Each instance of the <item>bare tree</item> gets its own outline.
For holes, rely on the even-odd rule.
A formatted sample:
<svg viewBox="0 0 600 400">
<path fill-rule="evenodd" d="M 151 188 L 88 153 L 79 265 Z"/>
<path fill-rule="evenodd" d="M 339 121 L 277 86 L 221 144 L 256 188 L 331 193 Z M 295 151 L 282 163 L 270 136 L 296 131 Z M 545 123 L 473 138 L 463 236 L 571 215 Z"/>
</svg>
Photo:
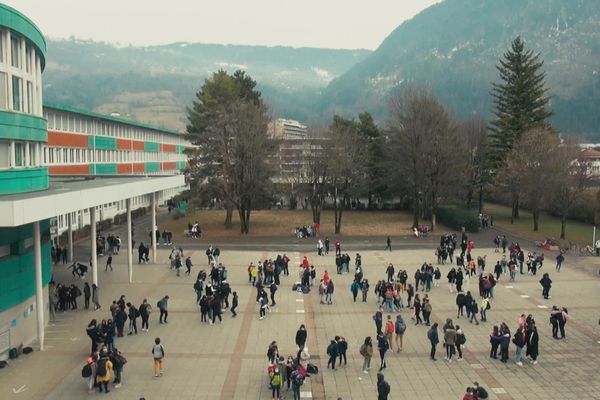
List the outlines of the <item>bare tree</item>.
<svg viewBox="0 0 600 400">
<path fill-rule="evenodd" d="M 552 203 L 559 214 L 561 218 L 561 227 L 560 238 L 565 240 L 566 234 L 566 227 L 568 215 L 574 205 L 589 186 L 591 182 L 591 175 L 589 169 L 589 160 L 581 156 L 581 150 L 576 139 L 571 137 L 565 140 L 561 145 L 556 148 L 552 157 L 553 169 L 551 186 L 552 190 Z"/>
<path fill-rule="evenodd" d="M 487 153 L 489 148 L 488 137 L 488 130 L 486 122 L 479 118 L 471 117 L 467 119 L 459 122 L 459 142 L 464 143 L 467 157 L 466 170 L 465 169 L 467 188 L 465 204 L 468 207 L 472 207 L 475 196 L 477 196 L 478 207 L 480 214 L 483 210 L 483 193 L 484 185 L 489 178 L 487 161 L 488 157 Z"/>
<path fill-rule="evenodd" d="M 235 206 L 239 214 L 241 233 L 248 234 L 250 226 L 250 216 L 253 205 L 258 201 L 268 199 L 270 180 L 272 173 L 272 167 L 267 161 L 268 157 L 272 154 L 273 142 L 268 139 L 267 132 L 268 119 L 265 106 L 248 103 L 244 103 L 239 105 L 231 126 L 234 138 L 231 144 L 232 161 L 231 162 L 229 199 Z"/>
<path fill-rule="evenodd" d="M 322 133 L 315 131 L 309 132 L 310 150 L 307 156 L 307 184 L 310 186 L 309 191 L 309 201 L 312 211 L 313 223 L 320 224 L 321 212 L 325 201 L 329 162 L 326 149 L 327 141 Z"/>
<path fill-rule="evenodd" d="M 330 165 L 328 181 L 330 185 L 333 199 L 335 233 L 339 234 L 341 230 L 343 212 L 349 203 L 352 195 L 356 195 L 365 178 L 366 170 L 367 152 L 366 141 L 359 133 L 358 125 L 355 121 L 342 118 L 334 115 L 333 123 L 329 130 L 328 135 L 327 157 Z"/>
<path fill-rule="evenodd" d="M 556 168 L 556 164 L 553 159 L 559 144 L 558 136 L 551 130 L 546 128 L 535 128 L 524 133 L 515 143 L 507 158 L 505 166 L 498 172 L 498 182 L 512 193 L 513 200 L 515 195 L 522 195 L 533 215 L 533 230 L 538 232 L 540 213 L 547 204 L 551 195 L 551 184 Z"/>
<path fill-rule="evenodd" d="M 462 153 L 456 146 L 462 147 L 458 140 L 457 130 L 444 108 L 429 90 L 421 88 L 410 88 L 393 96 L 390 101 L 390 127 L 392 132 L 394 165 L 399 177 L 404 180 L 413 204 L 413 227 L 419 226 L 419 216 L 422 208 L 431 218 L 431 229 L 435 230 L 437 210 L 439 206 L 460 180 L 460 176 L 464 169 L 460 164 Z"/>
</svg>

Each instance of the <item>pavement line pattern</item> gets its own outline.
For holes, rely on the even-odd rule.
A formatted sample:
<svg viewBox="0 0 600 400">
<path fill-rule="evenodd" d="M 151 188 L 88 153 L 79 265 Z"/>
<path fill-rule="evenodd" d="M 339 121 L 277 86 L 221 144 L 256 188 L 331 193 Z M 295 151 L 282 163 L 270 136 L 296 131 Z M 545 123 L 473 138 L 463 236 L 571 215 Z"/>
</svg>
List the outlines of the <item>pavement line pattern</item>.
<svg viewBox="0 0 600 400">
<path fill-rule="evenodd" d="M 312 363 L 318 367 L 321 372 L 323 369 L 320 360 L 320 348 L 317 335 L 313 302 L 314 299 L 313 295 L 314 291 L 311 290 L 308 301 L 304 301 L 305 309 L 305 325 L 306 325 L 309 348 Z M 325 400 L 326 398 L 325 388 L 323 382 L 323 372 L 315 375 L 311 375 L 310 379 L 312 391 L 312 398 L 321 400 Z M 319 358 L 314 356 L 319 355 Z"/>
<path fill-rule="evenodd" d="M 249 335 L 246 333 L 250 332 L 252 320 L 254 314 L 255 302 L 251 293 L 248 298 L 244 312 L 243 319 L 233 351 L 229 359 L 229 366 L 226 374 L 227 378 L 223 383 L 220 398 L 222 400 L 234 399 L 241 369 L 241 362 L 237 359 L 239 354 L 243 354 L 247 345 Z M 268 257 L 268 252 L 262 252 L 260 259 L 264 259 Z"/>
</svg>

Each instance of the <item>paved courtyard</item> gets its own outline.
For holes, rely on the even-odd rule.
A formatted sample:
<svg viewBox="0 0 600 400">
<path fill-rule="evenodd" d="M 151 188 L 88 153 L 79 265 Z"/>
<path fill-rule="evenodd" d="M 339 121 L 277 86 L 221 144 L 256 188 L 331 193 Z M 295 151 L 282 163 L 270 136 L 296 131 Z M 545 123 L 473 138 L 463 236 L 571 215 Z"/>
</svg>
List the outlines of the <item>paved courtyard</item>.
<svg viewBox="0 0 600 400">
<path fill-rule="evenodd" d="M 359 347 L 366 336 L 376 337 L 372 316 L 377 307 L 371 290 L 368 303 L 354 303 L 349 289 L 353 275 L 336 275 L 333 255 L 318 257 L 312 252 L 308 255 L 320 275 L 326 268 L 330 271 L 336 287 L 333 306 L 320 304 L 317 290 L 305 295 L 290 290 L 297 276 L 297 265 L 305 253 L 290 245 L 291 275 L 284 278 L 276 295 L 277 305 L 265 320 L 259 321 L 254 289 L 247 282 L 246 266 L 249 262 L 276 256 L 278 252 L 249 247 L 245 250 L 222 250 L 221 259 L 228 268 L 231 287 L 239 293 L 238 318 L 225 311 L 224 323 L 211 326 L 201 323 L 192 285 L 199 269 L 206 267 L 205 242 L 185 248 L 195 262 L 191 277 L 177 276 L 167 266 L 169 250 L 160 246 L 157 265 L 134 265 L 134 284 L 127 284 L 126 256 L 124 252 L 114 258 L 114 272 L 105 272 L 103 259 L 98 260 L 102 310 L 59 313 L 56 321 L 47 327 L 47 350 L 20 357 L 0 372 L 0 399 L 83 399 L 101 396 L 119 399 L 271 399 L 266 377 L 266 353 L 269 342 L 277 340 L 281 355 L 295 354 L 294 336 L 300 324 L 306 324 L 308 331 L 308 347 L 312 362 L 320 367 L 320 373 L 308 379 L 302 389 L 302 398 L 325 399 L 376 399 L 376 367 L 367 375 L 362 373 Z M 593 263 L 596 259 L 568 257 L 561 273 L 554 272 L 553 255 L 549 254 L 543 271 L 549 271 L 554 282 L 550 300 L 543 300 L 538 277 L 522 275 L 512 284 L 503 276 L 496 288 L 492 308 L 488 313 L 488 322 L 475 326 L 462 319 L 456 320 L 467 336 L 464 361 L 449 364 L 443 360 L 441 344 L 437 363 L 430 361 L 426 327 L 411 325 L 409 311 L 401 311 L 408 323 L 403 352 L 390 354 L 385 375 L 392 388 L 391 399 L 461 399 L 467 385 L 477 381 L 489 390 L 491 399 L 600 399 L 600 381 L 596 378 L 600 361 L 599 309 L 600 301 L 598 276 L 585 271 L 575 263 Z M 117 339 L 116 346 L 129 358 L 124 370 L 122 387 L 105 394 L 88 394 L 81 370 L 91 345 L 84 328 L 93 317 L 99 320 L 110 317 L 108 306 L 123 293 L 138 306 L 145 297 L 154 307 L 159 297 L 170 295 L 169 325 L 159 325 L 157 309 L 151 316 L 150 332 Z M 489 334 L 493 325 L 506 320 L 513 333 L 520 313 L 533 313 L 540 331 L 540 364 L 514 365 L 514 344 L 510 352 L 511 362 L 505 364 L 489 358 Z M 435 262 L 434 244 L 423 247 L 415 238 L 394 239 L 395 252 L 387 252 L 356 244 L 342 250 L 352 255 L 358 251 L 362 254 L 365 277 L 372 283 L 384 277 L 385 266 L 391 261 L 398 268 L 408 268 L 410 278 L 423 261 Z M 443 283 L 429 293 L 433 307 L 432 320 L 442 323 L 448 317 L 455 318 L 454 296 Z M 334 371 L 327 370 L 326 346 L 335 335 L 344 336 L 349 341 L 348 364 Z M 548 318 L 552 304 L 567 307 L 572 317 L 567 326 L 567 340 L 552 340 Z M 156 336 L 160 336 L 166 350 L 165 375 L 159 379 L 153 379 L 151 348 Z M 474 255 L 487 254 L 488 270 L 499 257 L 491 248 L 475 248 Z M 64 266 L 55 266 L 55 282 L 74 283 Z M 450 266 L 441 266 L 443 279 Z M 379 357 L 375 353 L 372 365 L 378 365 Z M 279 239 L 277 249 L 281 248 L 286 239 Z M 470 288 L 477 292 L 475 281 Z"/>
</svg>

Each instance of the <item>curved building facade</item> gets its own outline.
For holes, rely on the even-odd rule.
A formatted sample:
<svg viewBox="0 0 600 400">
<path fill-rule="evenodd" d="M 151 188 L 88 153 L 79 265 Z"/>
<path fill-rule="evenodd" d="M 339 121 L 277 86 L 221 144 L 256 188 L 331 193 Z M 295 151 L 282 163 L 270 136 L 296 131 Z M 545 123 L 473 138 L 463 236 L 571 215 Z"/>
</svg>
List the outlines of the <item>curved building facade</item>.
<svg viewBox="0 0 600 400">
<path fill-rule="evenodd" d="M 0 3 L 0 196 L 44 190 L 49 186 L 48 168 L 43 165 L 43 148 L 47 141 L 47 122 L 43 116 L 42 97 L 42 74 L 45 64 L 46 43 L 42 34 L 33 22 L 17 11 Z M 0 281 L 0 355 L 9 346 L 33 341 L 36 337 L 36 320 L 33 313 L 36 306 L 36 275 L 34 257 L 34 223 L 19 226 L 0 228 L 0 270 L 2 274 Z M 47 284 L 51 277 L 49 220 L 39 222 L 41 241 L 43 287 L 47 297 Z"/>
</svg>

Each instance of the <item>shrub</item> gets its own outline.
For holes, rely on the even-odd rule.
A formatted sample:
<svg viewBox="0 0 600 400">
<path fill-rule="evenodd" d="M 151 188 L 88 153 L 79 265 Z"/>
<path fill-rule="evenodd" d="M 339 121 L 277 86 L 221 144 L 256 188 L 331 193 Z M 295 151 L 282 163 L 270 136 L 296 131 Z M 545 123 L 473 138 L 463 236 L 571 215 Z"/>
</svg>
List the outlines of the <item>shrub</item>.
<svg viewBox="0 0 600 400">
<path fill-rule="evenodd" d="M 184 217 L 186 215 L 178 208 L 172 209 L 171 216 L 173 220 L 177 220 Z"/>
<path fill-rule="evenodd" d="M 456 206 L 443 206 L 445 207 L 438 207 L 437 218 L 439 222 L 455 230 L 460 231 L 462 227 L 465 227 L 466 231 L 474 233 L 479 231 L 481 223 L 478 214 L 475 210 L 468 209 Z"/>
</svg>

